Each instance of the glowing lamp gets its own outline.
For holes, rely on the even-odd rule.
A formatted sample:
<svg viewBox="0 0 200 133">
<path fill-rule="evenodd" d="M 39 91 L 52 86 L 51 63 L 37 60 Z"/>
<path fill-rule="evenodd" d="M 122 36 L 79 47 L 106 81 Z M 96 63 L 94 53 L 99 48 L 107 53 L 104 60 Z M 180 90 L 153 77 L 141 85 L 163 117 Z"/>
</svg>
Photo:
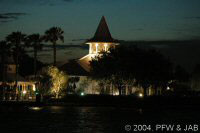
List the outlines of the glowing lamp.
<svg viewBox="0 0 200 133">
<path fill-rule="evenodd" d="M 84 92 L 81 92 L 81 96 L 84 96 L 85 95 Z"/>
<path fill-rule="evenodd" d="M 142 98 L 143 96 L 143 94 L 141 93 L 139 93 L 139 97 Z"/>
<path fill-rule="evenodd" d="M 36 91 L 36 89 L 34 85 L 33 87 L 33 91 Z"/>
<path fill-rule="evenodd" d="M 170 87 L 167 87 L 167 90 L 170 90 Z"/>
<path fill-rule="evenodd" d="M 23 92 L 23 94 L 26 94 L 27 93 L 25 89 Z"/>
</svg>

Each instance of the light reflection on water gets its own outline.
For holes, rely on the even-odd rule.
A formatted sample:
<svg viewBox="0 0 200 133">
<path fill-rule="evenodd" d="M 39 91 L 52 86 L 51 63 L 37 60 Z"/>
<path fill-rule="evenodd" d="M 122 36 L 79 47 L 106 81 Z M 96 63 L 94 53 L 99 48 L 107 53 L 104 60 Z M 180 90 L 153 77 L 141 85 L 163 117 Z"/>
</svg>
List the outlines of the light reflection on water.
<svg viewBox="0 0 200 133">
<path fill-rule="evenodd" d="M 94 133 L 117 132 L 124 128 L 125 124 L 135 124 L 135 122 L 140 122 L 140 124 L 147 121 L 151 122 L 157 120 L 161 122 L 160 120 L 173 120 L 173 119 L 177 120 L 181 119 L 181 120 L 194 118 L 199 120 L 200 118 L 196 116 L 197 112 L 182 111 L 172 110 L 157 110 L 155 109 L 151 110 L 147 110 L 130 108 L 108 107 L 76 107 L 54 106 L 45 106 L 41 107 L 37 106 L 31 107 L 16 106 L 16 107 L 11 106 L 5 107 L 0 106 L 0 117 L 1 121 L 0 124 L 0 128 L 14 131 L 25 132 L 45 132 L 52 133 L 56 132 L 60 133 L 64 132 L 68 133 L 72 132 L 76 133 L 81 132 L 87 133 L 94 132 Z"/>
<path fill-rule="evenodd" d="M 39 111 L 43 108 L 41 107 L 29 107 L 30 110 L 37 111 Z"/>
</svg>

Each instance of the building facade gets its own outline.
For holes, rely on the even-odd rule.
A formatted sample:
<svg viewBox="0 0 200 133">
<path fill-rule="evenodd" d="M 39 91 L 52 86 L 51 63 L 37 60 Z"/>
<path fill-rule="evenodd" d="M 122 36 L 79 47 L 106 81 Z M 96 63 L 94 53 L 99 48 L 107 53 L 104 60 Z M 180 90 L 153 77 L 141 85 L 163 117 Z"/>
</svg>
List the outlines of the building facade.
<svg viewBox="0 0 200 133">
<path fill-rule="evenodd" d="M 116 86 L 112 85 L 112 84 L 99 81 L 93 80 L 88 76 L 90 72 L 91 68 L 90 65 L 90 61 L 95 57 L 101 55 L 102 50 L 103 51 L 108 53 L 110 48 L 114 48 L 120 44 L 118 40 L 114 39 L 113 38 L 109 30 L 105 17 L 103 16 L 93 37 L 85 42 L 85 44 L 89 45 L 89 47 L 88 54 L 80 59 L 71 61 L 61 67 L 61 70 L 65 71 L 71 78 L 75 78 L 78 77 L 80 81 L 69 83 L 70 89 L 74 90 L 70 92 L 83 92 L 86 94 L 100 94 L 115 95 L 119 95 L 119 91 Z M 131 95 L 131 94 L 143 96 L 144 91 L 142 87 L 137 87 L 130 85 L 123 85 L 121 94 L 124 95 Z M 152 95 L 156 92 L 151 88 L 149 88 L 147 93 L 148 95 Z M 73 67 L 73 70 L 68 69 Z"/>
<path fill-rule="evenodd" d="M 90 71 L 90 67 L 89 63 L 95 56 L 99 56 L 102 51 L 108 52 L 110 48 L 115 48 L 120 43 L 117 40 L 113 39 L 109 30 L 105 17 L 103 16 L 101 19 L 101 20 L 93 38 L 90 39 L 85 43 L 89 45 L 89 51 L 88 55 L 85 56 L 78 60 L 78 63 L 88 72 Z"/>
<path fill-rule="evenodd" d="M 36 82 L 27 80 L 26 79 L 17 73 L 16 72 L 16 67 L 17 67 L 14 61 L 12 56 L 7 56 L 5 61 L 3 65 L 3 63 L 0 64 L 2 65 L 1 67 L 3 68 L 1 74 L 2 72 L 0 79 L 0 96 L 1 100 L 7 100 L 5 101 L 11 100 L 24 101 L 31 100 L 35 100 L 35 94 L 36 90 L 35 83 Z"/>
</svg>

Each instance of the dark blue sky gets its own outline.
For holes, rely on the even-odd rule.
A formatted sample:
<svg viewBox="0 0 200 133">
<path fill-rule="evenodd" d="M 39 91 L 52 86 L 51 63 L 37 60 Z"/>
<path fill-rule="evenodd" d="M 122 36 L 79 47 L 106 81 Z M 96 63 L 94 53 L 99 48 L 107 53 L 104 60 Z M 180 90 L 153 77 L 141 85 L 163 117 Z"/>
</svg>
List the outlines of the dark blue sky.
<svg viewBox="0 0 200 133">
<path fill-rule="evenodd" d="M 2 39 L 8 34 L 13 31 L 19 30 L 28 33 L 42 33 L 51 26 L 61 26 L 65 32 L 65 37 L 67 42 L 74 39 L 83 39 L 90 38 L 94 33 L 102 15 L 106 16 L 111 32 L 115 38 L 126 40 L 164 40 L 179 39 L 177 40 L 186 39 L 197 39 L 200 35 L 200 0 L 0 0 L 0 10 L 1 16 L 7 13 L 23 13 L 21 14 L 16 14 L 11 18 L 6 18 L 0 17 L 0 39 Z"/>
<path fill-rule="evenodd" d="M 200 39 L 200 0 L 0 0 L 0 40 L 3 40 L 5 36 L 14 31 L 21 31 L 27 34 L 36 33 L 43 34 L 45 30 L 53 26 L 61 27 L 65 32 L 65 44 L 70 44 L 74 45 L 79 44 L 84 41 L 75 41 L 81 39 L 87 39 L 92 37 L 97 27 L 102 15 L 106 17 L 112 36 L 117 39 L 129 41 L 132 40 L 183 40 Z M 72 50 L 68 51 L 62 51 L 61 54 L 66 53 L 66 55 L 70 53 L 72 57 L 80 57 L 88 52 L 80 49 L 77 55 L 77 50 Z M 51 53 L 41 53 L 46 56 Z M 60 57 L 57 57 L 62 61 L 64 60 Z"/>
</svg>

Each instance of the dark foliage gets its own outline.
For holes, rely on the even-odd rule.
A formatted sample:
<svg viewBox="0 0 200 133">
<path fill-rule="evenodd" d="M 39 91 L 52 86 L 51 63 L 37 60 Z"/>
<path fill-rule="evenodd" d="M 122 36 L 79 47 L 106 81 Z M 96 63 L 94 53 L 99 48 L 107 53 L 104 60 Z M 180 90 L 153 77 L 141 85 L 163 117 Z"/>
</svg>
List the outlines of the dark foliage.
<svg viewBox="0 0 200 133">
<path fill-rule="evenodd" d="M 24 54 L 23 57 L 20 58 L 19 63 L 19 71 L 20 75 L 24 76 L 33 75 L 34 75 L 34 58 L 31 57 L 26 54 Z M 37 60 L 36 72 L 37 71 L 41 69 L 41 68 L 45 66 L 46 65 L 41 62 Z"/>
<path fill-rule="evenodd" d="M 43 40 L 43 37 L 41 35 L 37 34 L 31 34 L 33 35 L 29 35 L 26 39 L 25 44 L 26 42 L 27 47 L 32 47 L 34 52 L 34 73 L 35 77 L 36 75 L 37 70 L 36 72 L 37 61 L 37 55 L 38 51 L 42 49 L 42 44 L 41 44 Z"/>
<path fill-rule="evenodd" d="M 7 64 L 8 60 L 7 62 L 6 57 L 10 55 L 11 53 L 11 48 L 10 44 L 9 44 L 5 41 L 0 41 L 0 73 L 1 71 L 0 78 L 3 82 L 4 81 L 5 73 L 5 67 L 4 66 L 6 62 Z"/>
<path fill-rule="evenodd" d="M 196 64 L 196 65 L 192 73 L 193 77 L 196 78 L 200 78 L 200 64 Z"/>
<path fill-rule="evenodd" d="M 51 42 L 53 45 L 53 50 L 54 54 L 53 52 L 54 58 L 54 67 L 56 64 L 56 49 L 57 41 L 59 41 L 59 40 L 63 42 L 64 42 L 64 35 L 63 37 L 64 31 L 59 27 L 53 27 L 51 28 L 45 32 L 44 39 L 44 41 L 49 42 Z"/>
<path fill-rule="evenodd" d="M 192 85 L 192 89 L 197 90 L 195 91 L 200 91 L 200 64 L 196 64 L 196 65 L 192 73 L 191 79 Z"/>
<path fill-rule="evenodd" d="M 187 82 L 189 80 L 190 76 L 188 72 L 182 67 L 179 65 L 177 66 L 176 66 L 174 74 L 174 79 L 180 82 Z"/>
<path fill-rule="evenodd" d="M 101 79 L 108 80 L 117 86 L 119 90 L 120 93 L 121 89 L 122 84 L 130 84 L 134 83 L 141 86 L 145 89 L 149 87 L 151 85 L 155 87 L 155 88 L 160 87 L 165 87 L 172 78 L 173 76 L 173 69 L 172 64 L 169 59 L 165 58 L 162 54 L 157 51 L 152 49 L 148 50 L 140 49 L 134 46 L 124 47 L 125 46 L 121 46 L 114 49 L 110 49 L 110 53 L 105 53 L 103 52 L 101 56 L 95 58 L 95 59 L 91 61 L 91 66 L 92 68 L 91 73 L 93 78 L 97 79 Z"/>
</svg>

